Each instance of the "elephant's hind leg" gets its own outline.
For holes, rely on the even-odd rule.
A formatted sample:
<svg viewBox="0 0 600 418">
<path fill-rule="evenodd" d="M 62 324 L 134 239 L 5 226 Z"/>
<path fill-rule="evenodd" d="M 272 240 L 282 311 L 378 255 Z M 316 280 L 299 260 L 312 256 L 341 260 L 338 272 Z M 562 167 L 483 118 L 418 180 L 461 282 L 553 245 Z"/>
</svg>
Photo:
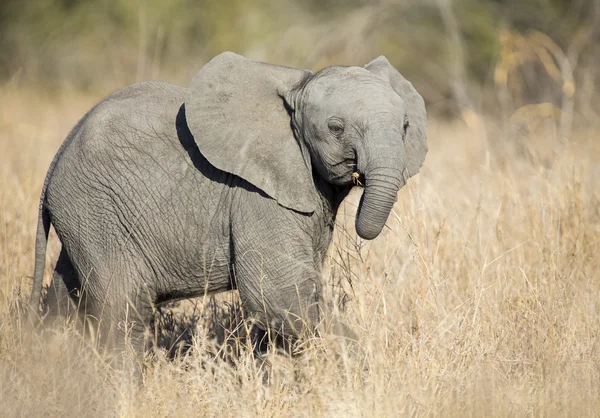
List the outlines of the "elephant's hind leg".
<svg viewBox="0 0 600 418">
<path fill-rule="evenodd" d="M 103 310 L 100 328 L 106 337 L 105 344 L 110 353 L 116 355 L 115 359 L 133 359 L 129 356 L 121 357 L 123 353 L 134 352 L 134 369 L 140 371 L 145 352 L 152 344 L 152 333 L 149 326 L 154 316 L 154 297 L 146 292 L 123 289 L 123 292 L 111 292 L 111 296 Z"/>
<path fill-rule="evenodd" d="M 63 318 L 67 319 L 74 318 L 81 302 L 80 296 L 81 292 L 81 284 L 76 271 L 66 251 L 63 247 L 58 258 L 53 275 L 53 278 L 48 290 L 46 301 L 48 308 L 48 317 L 52 322 L 59 318 Z"/>
</svg>

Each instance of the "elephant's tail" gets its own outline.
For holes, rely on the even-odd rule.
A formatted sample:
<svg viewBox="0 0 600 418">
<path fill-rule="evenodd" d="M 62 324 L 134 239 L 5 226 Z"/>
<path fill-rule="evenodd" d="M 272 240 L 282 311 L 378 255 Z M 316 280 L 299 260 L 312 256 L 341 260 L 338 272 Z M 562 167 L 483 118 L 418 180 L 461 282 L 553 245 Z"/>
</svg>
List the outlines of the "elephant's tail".
<svg viewBox="0 0 600 418">
<path fill-rule="evenodd" d="M 35 247 L 35 260 L 33 282 L 32 290 L 29 302 L 30 310 L 30 317 L 33 321 L 38 318 L 40 301 L 42 291 L 44 274 L 47 244 L 51 221 L 50 217 L 50 213 L 46 205 L 46 193 L 55 168 L 63 152 L 78 134 L 82 125 L 89 114 L 97 107 L 95 106 L 83 117 L 82 117 L 72 130 L 59 149 L 53 159 L 47 172 L 43 185 L 40 198 Z"/>
<path fill-rule="evenodd" d="M 45 199 L 48 182 L 53 168 L 54 163 L 48 171 L 41 193 L 38 218 L 35 247 L 35 260 L 33 284 L 30 300 L 30 312 L 34 320 L 38 313 L 43 283 L 48 234 L 49 234 L 50 222 L 49 212 L 45 206 Z"/>
<path fill-rule="evenodd" d="M 44 274 L 47 244 L 50 226 L 51 222 L 49 210 L 46 206 L 46 193 L 55 167 L 63 151 L 72 140 L 81 125 L 81 120 L 73 129 L 67 138 L 63 143 L 54 157 L 47 172 L 42 188 L 39 205 L 38 218 L 35 246 L 35 261 L 34 268 L 33 285 L 29 303 L 30 307 L 30 317 L 33 321 L 38 317 L 40 301 L 42 291 Z"/>
</svg>

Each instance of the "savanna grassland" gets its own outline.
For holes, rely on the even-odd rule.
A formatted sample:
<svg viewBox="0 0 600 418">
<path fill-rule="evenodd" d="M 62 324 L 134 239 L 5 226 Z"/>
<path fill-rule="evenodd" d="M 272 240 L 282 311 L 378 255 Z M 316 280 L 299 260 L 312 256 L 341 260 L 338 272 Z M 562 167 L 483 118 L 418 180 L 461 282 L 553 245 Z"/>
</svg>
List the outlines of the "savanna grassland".
<svg viewBox="0 0 600 418">
<path fill-rule="evenodd" d="M 97 97 L 67 91 L 51 95 L 7 85 L 1 92 L 0 121 L 0 408 L 4 416 L 478 416 L 594 416 L 600 408 L 600 362 L 598 340 L 600 325 L 600 147 L 595 130 L 574 131 L 562 139 L 551 122 L 529 133 L 509 134 L 494 123 L 481 121 L 470 128 L 462 122 L 429 121 L 430 152 L 422 171 L 402 190 L 385 232 L 373 242 L 359 242 L 353 229 L 356 192 L 340 211 L 336 238 L 325 267 L 328 297 L 359 336 L 358 348 L 347 350 L 330 336 L 312 340 L 298 357 L 270 353 L 267 385 L 242 339 L 236 360 L 226 361 L 217 353 L 208 322 L 199 321 L 188 355 L 169 360 L 163 350 L 149 357 L 142 385 L 127 372 L 112 369 L 70 326 L 33 333 L 23 312 L 32 281 L 34 238 L 39 191 L 48 165 L 65 134 Z M 49 245 L 48 279 L 60 248 L 54 236 Z M 214 317 L 199 300 L 196 307 L 199 316 Z M 234 301 L 235 295 L 224 295 L 221 305 Z"/>
<path fill-rule="evenodd" d="M 4 1 L 0 7 L 0 416 L 196 417 L 305 416 L 355 417 L 488 416 L 600 416 L 600 102 L 597 97 L 600 62 L 600 2 L 596 0 L 383 0 L 230 1 L 212 0 L 142 1 L 48 0 L 41 2 Z M 324 267 L 326 298 L 336 314 L 358 334 L 358 342 L 350 346 L 328 334 L 303 340 L 295 357 L 271 350 L 263 365 L 252 357 L 235 293 L 198 299 L 156 316 L 161 343 L 146 359 L 142 382 L 126 368 L 116 368 L 71 324 L 33 331 L 25 310 L 32 284 L 34 240 L 40 190 L 50 161 L 72 126 L 94 104 L 117 87 L 145 79 L 159 79 L 185 85 L 205 61 L 228 49 L 255 59 L 293 67 L 317 69 L 334 64 L 361 65 L 384 53 L 424 96 L 429 112 L 429 153 L 421 172 L 404 187 L 382 234 L 372 242 L 358 240 L 353 226 L 359 190 L 355 190 L 339 210 L 334 240 Z M 50 278 L 61 245 L 51 232 L 45 281 Z"/>
</svg>

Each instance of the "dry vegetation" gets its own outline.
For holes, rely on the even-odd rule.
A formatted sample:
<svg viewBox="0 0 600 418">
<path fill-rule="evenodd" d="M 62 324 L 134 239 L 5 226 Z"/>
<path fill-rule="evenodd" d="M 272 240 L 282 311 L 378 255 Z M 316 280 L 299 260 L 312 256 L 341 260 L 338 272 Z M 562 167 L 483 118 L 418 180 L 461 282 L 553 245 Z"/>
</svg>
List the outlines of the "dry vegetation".
<svg viewBox="0 0 600 418">
<path fill-rule="evenodd" d="M 298 357 L 270 354 L 270 383 L 265 385 L 256 364 L 243 346 L 234 364 L 215 357 L 213 311 L 197 326 L 190 355 L 170 361 L 162 351 L 151 357 L 143 385 L 126 373 L 111 369 L 70 327 L 33 334 L 20 310 L 29 293 L 39 189 L 47 167 L 62 138 L 83 112 L 99 98 L 66 92 L 52 96 L 7 85 L 1 92 L 0 122 L 0 407 L 4 416 L 454 416 L 474 415 L 593 416 L 600 408 L 600 368 L 598 340 L 600 325 L 600 149 L 593 131 L 572 132 L 566 140 L 551 121 L 529 133 L 516 135 L 487 121 L 468 128 L 461 123 L 430 122 L 430 153 L 421 174 L 403 189 L 385 233 L 372 243 L 358 243 L 353 228 L 353 198 L 342 208 L 336 240 L 326 270 L 329 297 L 342 307 L 340 314 L 360 335 L 358 352 L 350 355 L 330 336 L 315 341 Z M 49 275 L 59 247 L 53 238 L 47 270 Z"/>
</svg>

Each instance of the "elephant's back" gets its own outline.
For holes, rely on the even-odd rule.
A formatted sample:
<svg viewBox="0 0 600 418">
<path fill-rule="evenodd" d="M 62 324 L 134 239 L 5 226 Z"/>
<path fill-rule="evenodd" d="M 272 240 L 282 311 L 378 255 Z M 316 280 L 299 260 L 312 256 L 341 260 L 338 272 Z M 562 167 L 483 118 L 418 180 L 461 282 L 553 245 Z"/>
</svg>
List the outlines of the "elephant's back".
<svg viewBox="0 0 600 418">
<path fill-rule="evenodd" d="M 143 82 L 126 87 L 111 94 L 90 111 L 67 139 L 68 143 L 58 161 L 48 186 L 47 199 L 52 221 L 64 245 L 76 252 L 85 250 L 82 246 L 92 246 L 101 252 L 109 245 L 116 252 L 143 253 L 144 260 L 153 260 L 158 267 L 170 265 L 172 260 L 164 259 L 177 257 L 179 264 L 184 265 L 196 255 L 189 252 L 196 242 L 220 228 L 227 214 L 217 214 L 217 207 L 206 202 L 223 200 L 215 197 L 227 194 L 227 182 L 214 182 L 210 177 L 212 172 L 192 157 L 187 143 L 193 142 L 186 131 L 183 106 L 185 89 L 171 84 L 155 82 Z M 222 238 L 217 232 L 214 241 L 218 245 Z"/>
<path fill-rule="evenodd" d="M 105 98 L 87 113 L 68 136 L 58 159 L 48 187 L 48 201 L 52 201 L 54 197 L 59 197 L 72 182 L 72 189 L 87 188 L 89 192 L 97 192 L 103 188 L 112 189 L 117 192 L 128 183 L 127 189 L 139 189 L 148 184 L 149 178 L 156 175 L 156 171 L 161 168 L 171 170 L 173 165 L 182 166 L 184 151 L 179 143 L 176 123 L 177 115 L 183 103 L 185 88 L 166 83 L 154 82 L 141 82 L 120 89 Z"/>
<path fill-rule="evenodd" d="M 159 139 L 176 139 L 175 121 L 177 114 L 184 101 L 185 88 L 162 82 L 147 81 L 131 85 L 116 91 L 108 96 L 94 107 L 85 117 L 77 134 L 78 145 L 90 152 L 97 150 L 104 150 L 119 141 L 135 144 L 141 144 Z"/>
</svg>

